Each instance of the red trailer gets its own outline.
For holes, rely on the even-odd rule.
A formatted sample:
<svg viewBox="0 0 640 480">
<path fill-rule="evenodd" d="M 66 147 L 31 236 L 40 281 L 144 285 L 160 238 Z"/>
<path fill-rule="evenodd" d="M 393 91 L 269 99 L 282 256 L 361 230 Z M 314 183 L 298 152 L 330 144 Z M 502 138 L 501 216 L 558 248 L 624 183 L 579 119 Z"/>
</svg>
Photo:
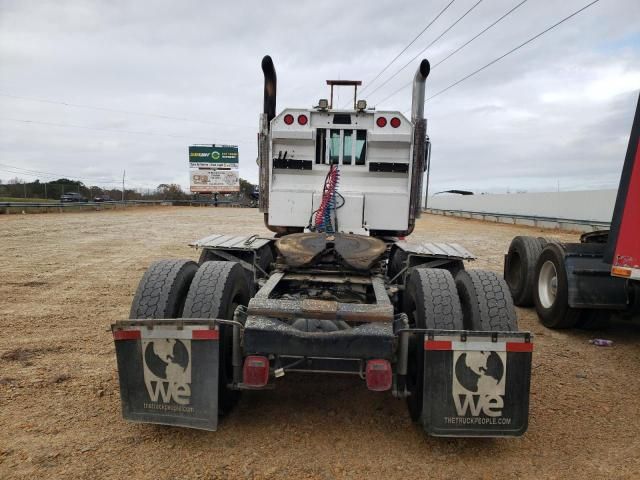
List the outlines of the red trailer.
<svg viewBox="0 0 640 480">
<path fill-rule="evenodd" d="M 609 237 L 609 248 L 605 255 L 605 261 L 611 265 L 611 275 L 637 281 L 640 281 L 640 155 L 638 146 L 640 142 L 640 99 L 639 99 L 622 173 L 617 199 L 612 222 L 612 227 Z"/>
<path fill-rule="evenodd" d="M 616 312 L 632 315 L 640 312 L 640 162 L 638 149 L 640 138 L 640 97 L 637 106 L 619 186 L 610 230 L 586 233 L 581 236 L 580 243 L 563 243 L 539 237 L 518 236 L 514 238 L 505 257 L 504 274 L 516 306 L 535 306 L 539 318 L 545 326 L 552 328 L 565 328 L 596 323 L 600 325 Z"/>
</svg>

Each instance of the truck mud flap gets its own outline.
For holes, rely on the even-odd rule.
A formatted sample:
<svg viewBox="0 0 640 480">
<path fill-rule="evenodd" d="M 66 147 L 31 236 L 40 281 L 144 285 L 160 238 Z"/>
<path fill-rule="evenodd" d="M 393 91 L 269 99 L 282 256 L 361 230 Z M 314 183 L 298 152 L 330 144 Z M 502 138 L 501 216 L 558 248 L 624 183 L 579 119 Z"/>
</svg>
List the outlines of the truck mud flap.
<svg viewBox="0 0 640 480">
<path fill-rule="evenodd" d="M 533 345 L 530 333 L 506 332 L 469 332 L 428 330 L 424 338 L 424 382 L 422 422 L 427 433 L 436 436 L 467 437 L 489 437 L 520 436 L 527 430 L 528 422 L 531 363 Z"/>
<path fill-rule="evenodd" d="M 218 415 L 218 386 L 219 330 L 213 321 L 140 320 L 117 322 L 112 328 L 116 351 L 123 417 L 129 421 L 179 426 L 213 431 L 217 429 Z"/>
</svg>

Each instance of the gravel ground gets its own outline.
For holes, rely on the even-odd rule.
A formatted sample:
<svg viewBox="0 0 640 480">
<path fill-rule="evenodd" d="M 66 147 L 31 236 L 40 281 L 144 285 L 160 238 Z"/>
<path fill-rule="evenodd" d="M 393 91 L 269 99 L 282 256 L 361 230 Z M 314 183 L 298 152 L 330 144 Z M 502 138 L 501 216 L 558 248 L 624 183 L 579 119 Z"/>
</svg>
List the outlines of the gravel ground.
<svg viewBox="0 0 640 480">
<path fill-rule="evenodd" d="M 149 264 L 160 258 L 198 257 L 186 243 L 213 233 L 267 233 L 256 209 L 145 207 L 124 210 L 81 213 L 0 216 L 0 426 L 0 478 L 322 478 L 640 478 L 640 326 L 620 323 L 605 332 L 554 332 L 539 325 L 533 310 L 519 309 L 520 328 L 536 333 L 529 432 L 520 439 L 431 439 L 409 420 L 405 404 L 388 394 L 369 392 L 358 378 L 287 375 L 273 391 L 245 393 L 236 410 L 224 419 L 217 433 L 126 423 L 121 419 L 114 350 L 108 325 L 127 316 L 138 281 Z M 420 218 L 413 240 L 457 241 L 480 257 L 475 266 L 502 271 L 502 257 L 512 237 L 519 234 L 541 235 L 537 229 L 436 216 Z M 612 348 L 596 348 L 587 342 L 594 336 L 604 336 L 616 342 Z M 571 240 L 578 236 L 547 231 L 541 234 Z"/>
</svg>

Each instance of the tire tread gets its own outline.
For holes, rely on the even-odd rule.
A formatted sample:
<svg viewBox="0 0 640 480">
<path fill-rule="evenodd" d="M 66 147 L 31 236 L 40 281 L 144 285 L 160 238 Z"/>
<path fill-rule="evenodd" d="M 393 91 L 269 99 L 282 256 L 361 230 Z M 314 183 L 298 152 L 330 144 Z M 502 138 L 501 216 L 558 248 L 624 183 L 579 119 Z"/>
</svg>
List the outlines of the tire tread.
<svg viewBox="0 0 640 480">
<path fill-rule="evenodd" d="M 517 331 L 517 316 L 508 286 L 505 281 L 494 272 L 482 270 L 462 270 L 456 277 L 456 284 L 459 291 L 464 288 L 469 289 L 469 302 L 475 301 L 477 309 L 479 316 L 475 321 L 481 330 L 492 331 Z"/>
<path fill-rule="evenodd" d="M 426 328 L 445 329 L 460 329 L 462 324 L 462 311 L 453 277 L 449 271 L 443 269 L 427 268 L 417 268 L 411 273 L 418 276 L 424 302 Z"/>
<path fill-rule="evenodd" d="M 130 318 L 171 318 L 174 313 L 178 315 L 182 312 L 171 312 L 167 310 L 173 305 L 170 299 L 180 282 L 187 282 L 187 289 L 198 264 L 190 260 L 161 260 L 155 262 L 147 269 L 140 282 L 132 303 L 130 314 Z"/>
</svg>

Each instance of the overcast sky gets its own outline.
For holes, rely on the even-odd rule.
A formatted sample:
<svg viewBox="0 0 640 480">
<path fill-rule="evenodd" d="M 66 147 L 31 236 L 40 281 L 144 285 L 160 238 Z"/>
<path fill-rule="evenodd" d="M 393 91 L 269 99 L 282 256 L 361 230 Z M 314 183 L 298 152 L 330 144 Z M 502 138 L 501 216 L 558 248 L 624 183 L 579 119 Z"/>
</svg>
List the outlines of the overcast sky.
<svg viewBox="0 0 640 480">
<path fill-rule="evenodd" d="M 14 168 L 48 172 L 54 176 L 36 175 L 42 181 L 64 176 L 81 178 L 86 184 L 117 185 L 125 168 L 129 187 L 150 187 L 175 182 L 188 189 L 187 146 L 192 143 L 239 144 L 241 177 L 257 183 L 256 132 L 262 101 L 261 56 L 272 55 L 278 75 L 278 108 L 311 106 L 327 93 L 324 81 L 329 78 L 362 79 L 365 87 L 451 0 L 393 1 L 181 1 L 57 1 L 0 0 L 0 178 L 36 179 Z M 640 0 L 602 0 L 564 24 L 426 104 L 429 134 L 433 142 L 431 192 L 453 188 L 499 192 L 616 188 L 640 85 Z M 433 70 L 427 82 L 427 95 L 433 94 L 513 48 L 589 2 L 585 0 L 529 0 L 493 28 Z M 412 78 L 418 59 L 375 93 L 375 89 L 472 7 L 478 0 L 457 0 L 362 96 L 373 106 Z M 422 55 L 434 65 L 522 0 L 484 0 Z M 377 107 L 405 111 L 410 107 L 411 89 L 405 89 Z M 81 108 L 29 99 L 99 107 Z"/>
</svg>

